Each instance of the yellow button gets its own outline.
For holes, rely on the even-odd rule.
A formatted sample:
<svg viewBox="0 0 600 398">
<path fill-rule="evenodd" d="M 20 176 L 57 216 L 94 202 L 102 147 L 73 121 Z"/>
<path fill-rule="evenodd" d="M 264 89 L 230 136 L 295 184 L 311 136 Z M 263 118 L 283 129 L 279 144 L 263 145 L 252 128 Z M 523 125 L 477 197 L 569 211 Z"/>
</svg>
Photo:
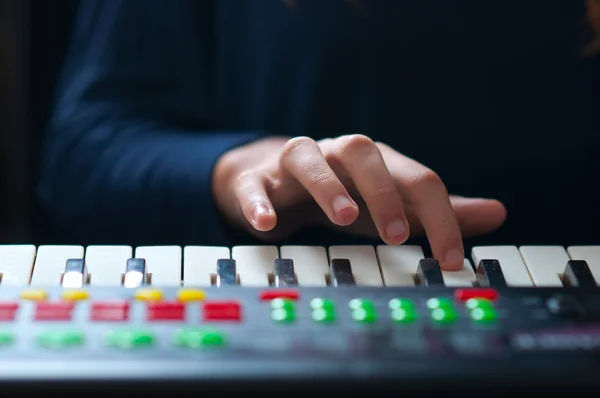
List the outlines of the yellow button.
<svg viewBox="0 0 600 398">
<path fill-rule="evenodd" d="M 157 301 L 161 299 L 162 297 L 162 293 L 160 290 L 154 289 L 139 289 L 135 294 L 135 298 L 139 300 L 146 301 Z"/>
<path fill-rule="evenodd" d="M 20 297 L 23 299 L 29 300 L 40 301 L 45 300 L 47 297 L 47 292 L 43 290 L 24 290 L 26 291 L 22 291 Z"/>
<path fill-rule="evenodd" d="M 199 301 L 203 300 L 206 296 L 205 292 L 201 290 L 187 289 L 183 289 L 178 291 L 178 297 L 179 301 L 185 302 L 194 301 Z"/>
<path fill-rule="evenodd" d="M 88 292 L 80 290 L 68 290 L 70 291 L 65 291 L 63 294 L 63 298 L 66 300 L 76 301 L 79 300 L 85 300 L 89 298 L 89 296 Z"/>
</svg>

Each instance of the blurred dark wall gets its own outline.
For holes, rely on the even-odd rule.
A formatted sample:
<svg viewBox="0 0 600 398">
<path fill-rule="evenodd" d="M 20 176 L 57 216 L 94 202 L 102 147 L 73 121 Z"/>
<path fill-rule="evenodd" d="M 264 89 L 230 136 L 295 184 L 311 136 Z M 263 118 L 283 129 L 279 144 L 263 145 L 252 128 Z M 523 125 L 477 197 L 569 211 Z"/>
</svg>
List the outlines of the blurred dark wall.
<svg viewBox="0 0 600 398">
<path fill-rule="evenodd" d="M 13 236 L 17 239 L 26 237 L 26 225 L 23 221 L 27 212 L 27 205 L 22 200 L 25 196 L 27 182 L 28 168 L 26 163 L 27 151 L 26 118 L 26 61 L 27 45 L 26 26 L 28 7 L 27 1 L 11 0 L 0 0 L 0 239 L 5 242 Z"/>
</svg>

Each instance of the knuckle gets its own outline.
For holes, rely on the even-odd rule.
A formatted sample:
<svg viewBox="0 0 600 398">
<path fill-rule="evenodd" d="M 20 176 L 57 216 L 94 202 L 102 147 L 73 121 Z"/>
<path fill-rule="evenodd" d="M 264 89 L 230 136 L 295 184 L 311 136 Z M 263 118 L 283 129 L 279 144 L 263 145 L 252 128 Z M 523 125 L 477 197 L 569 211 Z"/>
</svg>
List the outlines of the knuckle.
<svg viewBox="0 0 600 398">
<path fill-rule="evenodd" d="M 377 146 L 372 139 L 362 134 L 354 134 L 340 137 L 339 142 L 339 151 L 342 153 L 352 153 L 368 151 L 372 151 Z"/>
<path fill-rule="evenodd" d="M 433 187 L 438 188 L 445 188 L 444 184 L 441 178 L 437 173 L 430 169 L 426 168 L 422 168 L 410 174 L 408 178 L 408 188 L 415 190 L 419 190 L 422 188 L 429 188 Z"/>
<path fill-rule="evenodd" d="M 319 169 L 311 169 L 308 173 L 307 177 L 310 184 L 318 188 L 326 186 L 335 183 L 335 179 L 331 172 Z"/>
<path fill-rule="evenodd" d="M 315 145 L 315 141 L 309 137 L 302 136 L 298 137 L 295 137 L 287 141 L 283 147 L 281 151 L 281 158 L 286 159 L 303 150 L 311 146 Z"/>
</svg>

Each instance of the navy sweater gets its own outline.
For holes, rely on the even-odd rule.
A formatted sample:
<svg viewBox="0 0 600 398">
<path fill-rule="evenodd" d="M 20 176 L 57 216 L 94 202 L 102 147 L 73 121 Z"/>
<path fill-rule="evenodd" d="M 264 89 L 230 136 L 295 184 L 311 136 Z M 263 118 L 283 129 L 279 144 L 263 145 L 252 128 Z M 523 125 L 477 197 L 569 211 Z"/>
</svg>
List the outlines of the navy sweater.
<svg viewBox="0 0 600 398">
<path fill-rule="evenodd" d="M 252 1 L 222 0 L 87 0 L 81 3 L 47 135 L 39 197 L 52 222 L 58 240 L 84 244 L 237 244 L 251 241 L 228 230 L 215 208 L 210 189 L 212 169 L 219 156 L 231 148 L 268 135 L 307 135 L 317 138 L 360 132 L 385 142 L 439 172 L 452 193 L 501 199 L 508 208 L 507 224 L 490 238 L 495 243 L 517 244 L 524 243 L 569 244 L 600 243 L 599 181 L 598 88 L 595 60 L 579 56 L 586 39 L 584 8 L 575 1 L 491 2 L 469 1 L 362 1 L 357 5 L 339 0 L 299 0 L 294 8 L 279 0 Z M 311 235 L 320 244 L 335 242 L 331 235 Z"/>
</svg>

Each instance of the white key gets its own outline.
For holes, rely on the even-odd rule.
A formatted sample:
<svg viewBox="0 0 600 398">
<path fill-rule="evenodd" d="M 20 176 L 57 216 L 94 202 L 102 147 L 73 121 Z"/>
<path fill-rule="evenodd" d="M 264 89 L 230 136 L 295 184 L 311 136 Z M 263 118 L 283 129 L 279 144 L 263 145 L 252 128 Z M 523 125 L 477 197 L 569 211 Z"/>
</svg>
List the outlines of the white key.
<svg viewBox="0 0 600 398">
<path fill-rule="evenodd" d="M 376 248 L 379 261 L 379 265 L 385 286 L 415 286 L 415 275 L 417 272 L 419 261 L 424 258 L 424 254 L 422 248 L 418 246 L 404 245 L 396 246 L 380 245 Z"/>
<path fill-rule="evenodd" d="M 183 265 L 183 285 L 211 286 L 211 275 L 216 274 L 218 259 L 231 259 L 230 250 L 228 247 L 193 246 L 184 246 Z"/>
<path fill-rule="evenodd" d="M 329 265 L 326 248 L 318 246 L 282 246 L 280 249 L 280 257 L 283 259 L 291 259 L 294 263 L 294 270 L 296 274 L 299 286 L 327 286 L 326 276 L 329 271 Z"/>
<path fill-rule="evenodd" d="M 34 268 L 31 280 L 31 285 L 36 286 L 60 286 L 62 277 L 65 269 L 67 259 L 84 259 L 84 246 L 73 246 L 47 245 L 38 247 Z"/>
<path fill-rule="evenodd" d="M 356 284 L 356 285 L 371 286 L 383 286 L 383 282 L 376 255 L 375 250 L 372 246 L 333 246 L 329 247 L 329 259 L 349 259 Z"/>
<path fill-rule="evenodd" d="M 179 246 L 144 246 L 135 248 L 135 258 L 145 259 L 146 263 L 146 272 L 151 274 L 151 285 L 158 286 L 181 286 L 182 248 Z"/>
<path fill-rule="evenodd" d="M 569 257 L 565 249 L 561 246 L 520 246 L 521 255 L 529 271 L 531 278 L 536 286 L 543 287 L 562 287 L 563 284 L 559 276 L 564 273 Z"/>
<path fill-rule="evenodd" d="M 483 259 L 494 259 L 499 261 L 503 274 L 508 286 L 521 287 L 534 286 L 533 282 L 530 277 L 527 267 L 524 263 L 518 248 L 515 246 L 480 246 L 472 248 L 472 259 L 476 267 L 479 266 L 479 262 Z"/>
<path fill-rule="evenodd" d="M 599 287 L 600 285 L 600 246 L 571 246 L 567 248 L 567 252 L 572 260 L 581 260 L 586 261 L 594 279 Z"/>
<path fill-rule="evenodd" d="M 465 258 L 463 269 L 456 271 L 448 271 L 442 270 L 442 274 L 444 281 L 445 286 L 452 287 L 473 287 L 476 280 L 476 276 L 473 268 L 469 260 Z"/>
<path fill-rule="evenodd" d="M 234 246 L 232 249 L 232 259 L 236 260 L 237 273 L 239 274 L 240 285 L 247 286 L 253 286 L 258 287 L 269 286 L 269 276 L 273 271 L 275 259 L 279 258 L 279 252 L 277 246 Z"/>
<path fill-rule="evenodd" d="M 5 285 L 24 286 L 29 284 L 36 255 L 36 247 L 33 245 L 0 245 L 0 272 L 2 275 L 1 284 Z"/>
<path fill-rule="evenodd" d="M 88 246 L 86 249 L 85 258 L 90 276 L 90 285 L 94 286 L 121 286 L 124 273 L 126 269 L 127 260 L 133 257 L 133 248 L 130 246 Z"/>
</svg>

